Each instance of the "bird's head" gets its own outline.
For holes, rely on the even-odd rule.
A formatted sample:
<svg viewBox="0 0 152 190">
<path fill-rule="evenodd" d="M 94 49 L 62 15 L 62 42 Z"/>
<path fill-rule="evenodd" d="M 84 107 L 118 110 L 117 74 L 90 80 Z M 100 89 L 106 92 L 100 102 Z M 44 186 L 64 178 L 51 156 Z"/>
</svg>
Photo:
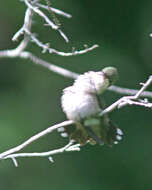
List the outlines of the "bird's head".
<svg viewBox="0 0 152 190">
<path fill-rule="evenodd" d="M 117 79 L 118 81 L 118 72 L 116 68 L 114 67 L 106 67 L 101 71 L 103 72 L 105 77 L 109 80 L 110 85 L 114 84 L 116 81 Z"/>
</svg>

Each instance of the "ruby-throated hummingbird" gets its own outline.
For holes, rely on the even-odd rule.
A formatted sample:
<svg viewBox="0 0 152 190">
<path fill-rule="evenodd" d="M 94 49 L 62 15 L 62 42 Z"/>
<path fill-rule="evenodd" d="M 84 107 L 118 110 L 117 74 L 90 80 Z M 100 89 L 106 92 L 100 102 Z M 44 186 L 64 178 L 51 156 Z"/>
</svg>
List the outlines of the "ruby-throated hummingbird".
<svg viewBox="0 0 152 190">
<path fill-rule="evenodd" d="M 61 98 L 61 104 L 64 112 L 69 120 L 75 121 L 75 125 L 57 129 L 64 137 L 68 136 L 71 139 L 76 141 L 80 144 L 83 145 L 87 143 L 94 144 L 98 143 L 101 144 L 106 144 L 110 146 L 113 144 L 117 144 L 119 140 L 121 140 L 123 134 L 121 130 L 113 125 L 109 118 L 107 114 L 106 114 L 101 117 L 100 118 L 99 113 L 104 109 L 103 102 L 99 100 L 99 96 L 111 85 L 118 79 L 118 73 L 116 68 L 112 67 L 107 67 L 98 72 L 90 71 L 78 76 L 73 85 L 64 89 L 63 94 Z"/>
</svg>

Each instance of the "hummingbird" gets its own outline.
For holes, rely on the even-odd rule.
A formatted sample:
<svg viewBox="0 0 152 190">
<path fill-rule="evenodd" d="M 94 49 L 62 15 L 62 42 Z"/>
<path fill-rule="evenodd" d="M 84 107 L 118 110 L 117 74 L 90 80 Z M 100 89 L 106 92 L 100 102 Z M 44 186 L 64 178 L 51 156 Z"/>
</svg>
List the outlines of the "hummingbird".
<svg viewBox="0 0 152 190">
<path fill-rule="evenodd" d="M 81 145 L 84 145 L 89 142 L 92 146 L 97 143 L 101 145 L 106 144 L 110 146 L 118 143 L 118 141 L 122 139 L 123 132 L 113 124 L 107 113 L 101 117 L 99 115 L 100 112 L 104 110 L 104 101 L 100 97 L 104 91 L 108 90 L 108 87 L 115 83 L 118 78 L 118 70 L 114 67 L 106 67 L 99 72 L 89 71 L 78 76 L 76 80 L 74 81 L 73 85 L 65 88 L 61 97 L 61 104 L 63 111 L 66 115 L 67 119 L 75 121 L 72 126 L 62 127 L 57 130 L 61 133 L 61 136 L 65 137 L 69 137 L 69 139 L 77 142 Z"/>
</svg>

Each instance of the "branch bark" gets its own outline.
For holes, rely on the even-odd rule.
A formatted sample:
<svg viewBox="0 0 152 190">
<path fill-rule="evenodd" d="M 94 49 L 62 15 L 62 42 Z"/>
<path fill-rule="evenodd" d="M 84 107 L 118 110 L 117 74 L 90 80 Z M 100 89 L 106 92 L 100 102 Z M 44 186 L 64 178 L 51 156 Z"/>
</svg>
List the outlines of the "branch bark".
<svg viewBox="0 0 152 190">
<path fill-rule="evenodd" d="M 37 153 L 39 152 L 31 153 L 23 153 L 9 154 L 9 155 L 4 157 L 4 159 L 12 159 L 13 162 L 16 167 L 18 167 L 18 165 L 17 158 L 26 157 L 48 157 L 49 161 L 54 162 L 53 158 L 50 156 L 54 155 L 59 154 L 66 152 L 80 151 L 80 144 L 74 144 L 74 141 L 70 141 L 68 144 L 61 148 L 45 152 L 41 152 Z"/>
<path fill-rule="evenodd" d="M 26 147 L 28 145 L 45 135 L 50 133 L 57 129 L 57 128 L 66 126 L 70 125 L 74 123 L 73 121 L 64 121 L 64 122 L 57 124 L 46 129 L 35 135 L 31 137 L 27 140 L 21 144 L 15 147 L 4 152 L 0 154 L 0 159 L 2 159 L 11 154 L 19 151 Z"/>
</svg>

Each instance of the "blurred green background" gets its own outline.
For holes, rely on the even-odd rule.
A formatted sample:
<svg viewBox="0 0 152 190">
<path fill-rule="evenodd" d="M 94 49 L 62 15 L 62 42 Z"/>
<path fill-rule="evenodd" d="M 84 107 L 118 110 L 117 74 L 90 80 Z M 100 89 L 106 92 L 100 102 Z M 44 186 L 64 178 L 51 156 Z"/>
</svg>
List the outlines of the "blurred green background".
<svg viewBox="0 0 152 190">
<path fill-rule="evenodd" d="M 71 48 L 82 49 L 84 44 L 92 45 L 97 43 L 101 46 L 93 51 L 83 55 L 70 57 L 63 57 L 41 53 L 41 49 L 33 44 L 29 45 L 28 49 L 38 56 L 50 62 L 78 73 L 82 73 L 89 70 L 93 70 L 97 71 L 106 66 L 116 66 L 120 74 L 120 78 L 116 85 L 131 88 L 139 88 L 139 82 L 144 82 L 151 73 L 152 69 L 152 39 L 148 36 L 152 31 L 152 1 L 132 0 L 125 1 L 119 0 L 102 0 L 98 1 L 78 0 L 51 0 L 52 5 L 73 15 L 71 20 L 57 16 L 61 24 L 64 31 L 70 39 L 70 43 L 66 44 L 59 34 L 51 30 L 47 27 L 43 27 L 44 22 L 35 15 L 33 25 L 33 32 L 37 32 L 40 40 L 44 42 L 50 42 L 51 46 L 61 51 L 70 52 Z M 124 138 L 122 142 L 117 145 L 110 148 L 106 146 L 84 146 L 80 152 L 67 153 L 54 156 L 55 163 L 50 163 L 47 158 L 27 158 L 18 159 L 19 163 L 19 167 L 15 168 L 11 160 L 0 161 L 0 185 L 1 189 L 21 190 L 33 189 L 73 190 L 133 190 L 152 190 L 152 127 L 151 110 L 140 107 L 124 107 L 123 109 L 117 110 L 110 114 L 111 119 L 124 131 Z M 14 59 L 0 59 L 0 152 L 17 145 L 38 132 L 52 125 L 60 122 L 66 119 L 60 107 L 60 98 L 62 89 L 73 83 L 73 81 L 51 72 L 46 69 L 32 63 L 28 60 Z M 11 39 L 13 35 L 21 26 L 23 22 L 25 7 L 24 3 L 18 0 L 7 0 L 1 1 L 0 12 L 0 49 L 15 48 L 18 43 L 12 43 Z M 40 151 L 46 151 L 64 146 L 68 141 L 59 136 L 57 131 L 42 138 L 25 149 L 25 151 L 33 152 Z M 104 96 L 108 106 L 121 96 L 111 92 L 106 92 Z"/>
</svg>

